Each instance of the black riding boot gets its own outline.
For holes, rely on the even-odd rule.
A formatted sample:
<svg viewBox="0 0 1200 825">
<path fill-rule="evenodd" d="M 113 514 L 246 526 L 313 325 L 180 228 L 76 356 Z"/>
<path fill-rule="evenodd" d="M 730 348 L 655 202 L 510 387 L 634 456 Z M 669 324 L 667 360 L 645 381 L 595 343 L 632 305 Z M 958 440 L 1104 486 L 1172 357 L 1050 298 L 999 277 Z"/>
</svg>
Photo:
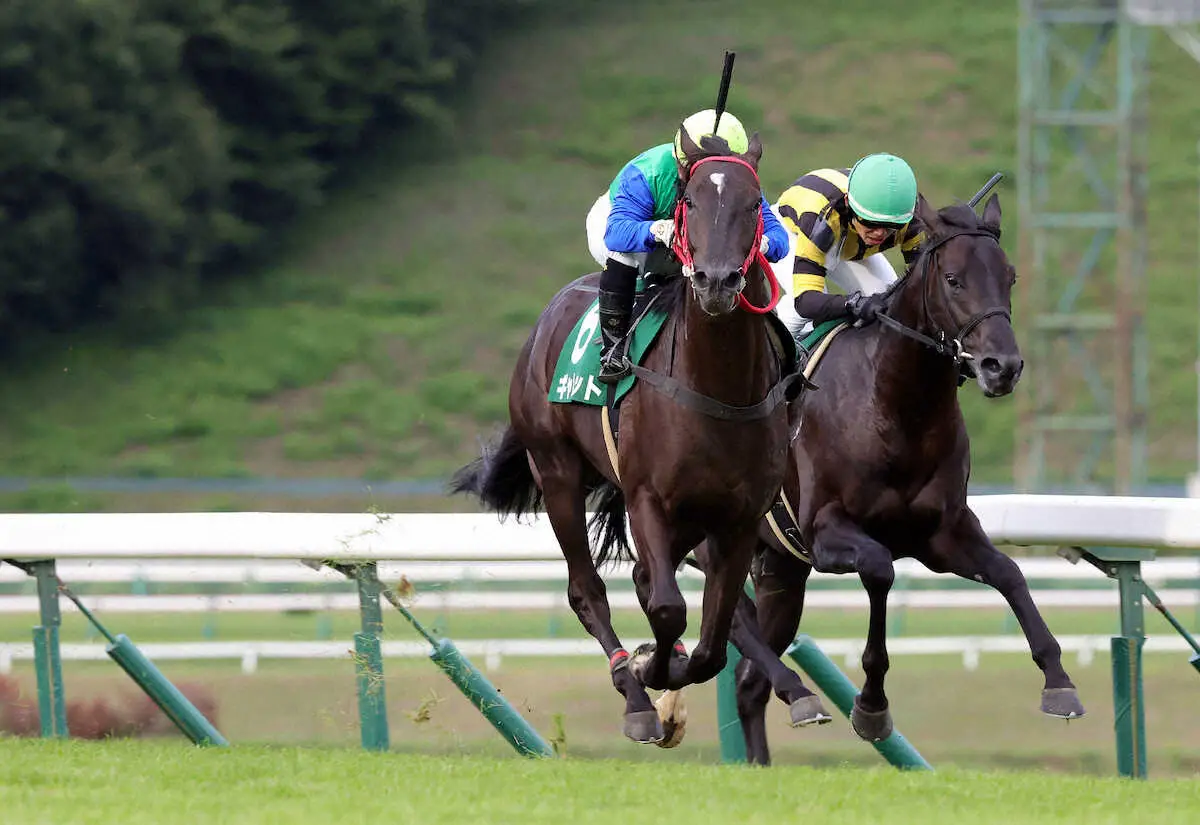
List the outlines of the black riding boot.
<svg viewBox="0 0 1200 825">
<path fill-rule="evenodd" d="M 606 384 L 614 384 L 632 373 L 632 365 L 626 354 L 625 338 L 629 329 L 636 286 L 637 268 L 618 261 L 610 257 L 601 276 L 599 287 L 599 317 L 602 343 L 600 368 L 598 380 Z"/>
</svg>

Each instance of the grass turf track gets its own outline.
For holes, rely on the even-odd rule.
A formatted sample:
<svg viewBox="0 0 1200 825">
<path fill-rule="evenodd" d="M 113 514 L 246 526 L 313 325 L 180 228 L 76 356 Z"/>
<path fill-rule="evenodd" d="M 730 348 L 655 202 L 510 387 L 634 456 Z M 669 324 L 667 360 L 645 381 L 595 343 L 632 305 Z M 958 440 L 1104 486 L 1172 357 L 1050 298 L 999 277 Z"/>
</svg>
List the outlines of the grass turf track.
<svg viewBox="0 0 1200 825">
<path fill-rule="evenodd" d="M 585 824 L 627 819 L 711 823 L 773 823 L 803 820 L 826 823 L 888 822 L 896 825 L 1070 823 L 1093 825 L 1137 821 L 1166 825 L 1200 821 L 1200 795 L 1193 780 L 1137 782 L 1113 778 L 1069 777 L 1040 773 L 991 774 L 942 769 L 934 774 L 906 774 L 889 769 L 703 766 L 680 761 L 657 764 L 604 761 L 504 759 L 371 754 L 354 750 L 251 746 L 206 751 L 179 744 L 134 742 L 56 743 L 0 741 L 0 798 L 5 822 L 46 823 L 274 823 L 325 825 L 332 822 L 459 823 Z"/>
</svg>

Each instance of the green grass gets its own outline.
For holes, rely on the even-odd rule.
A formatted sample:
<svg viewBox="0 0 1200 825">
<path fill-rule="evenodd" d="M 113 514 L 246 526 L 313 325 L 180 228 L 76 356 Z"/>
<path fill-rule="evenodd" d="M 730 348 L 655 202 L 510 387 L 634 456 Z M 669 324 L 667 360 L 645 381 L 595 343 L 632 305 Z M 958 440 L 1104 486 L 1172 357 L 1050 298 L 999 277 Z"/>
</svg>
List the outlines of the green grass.
<svg viewBox="0 0 1200 825">
<path fill-rule="evenodd" d="M 384 821 L 434 823 L 606 823 L 648 806 L 662 806 L 665 818 L 696 823 L 772 823 L 802 818 L 831 823 L 893 822 L 926 825 L 970 823 L 1086 823 L 1092 825 L 1129 821 L 1130 816 L 1159 823 L 1192 823 L 1200 814 L 1200 800 L 1192 781 L 1131 782 L 1114 779 L 1061 777 L 1035 773 L 990 774 L 953 770 L 914 776 L 879 767 L 871 770 L 776 768 L 769 770 L 662 763 L 497 760 L 488 758 L 383 756 L 345 750 L 239 747 L 224 752 L 145 743 L 53 744 L 0 742 L 0 792 L 7 822 L 156 823 L 166 822 L 307 823 Z"/>
<path fill-rule="evenodd" d="M 661 0 L 637 5 L 632 15 L 611 4 L 571 19 L 548 16 L 543 25 L 497 43 L 462 99 L 454 132 L 410 135 L 349 171 L 342 191 L 295 228 L 279 261 L 251 278 L 212 290 L 208 301 L 168 320 L 160 340 L 132 342 L 115 330 L 89 330 L 58 337 L 43 354 L 9 368 L 0 402 L 0 475 L 440 477 L 477 453 L 476 439 L 504 422 L 510 365 L 541 308 L 560 285 L 591 268 L 582 221 L 592 201 L 629 156 L 670 136 L 681 115 L 712 103 L 722 48 L 736 48 L 739 62 L 729 107 L 764 137 L 763 184 L 772 200 L 795 177 L 816 165 L 845 165 L 864 152 L 887 148 L 911 160 L 929 197 L 939 204 L 970 193 L 995 170 L 1004 170 L 1005 248 L 1015 252 L 1017 3 L 973 4 L 966 14 L 951 0 L 931 0 L 885 15 L 869 0 L 849 0 L 813 12 L 806 4 L 777 1 L 738 5 L 704 0 Z M 1199 125 L 1193 94 L 1200 68 L 1156 31 L 1150 81 L 1149 314 L 1152 476 L 1175 480 L 1191 469 L 1195 402 L 1193 293 L 1195 197 L 1194 138 Z M 973 438 L 976 481 L 1010 480 L 1015 400 L 986 401 L 968 389 L 962 393 Z M 15 506 L 31 509 L 102 506 L 111 498 L 50 490 L 23 496 Z M 651 18 L 681 32 L 669 42 Z M 223 504 L 205 498 L 188 504 L 203 508 Z"/>
</svg>

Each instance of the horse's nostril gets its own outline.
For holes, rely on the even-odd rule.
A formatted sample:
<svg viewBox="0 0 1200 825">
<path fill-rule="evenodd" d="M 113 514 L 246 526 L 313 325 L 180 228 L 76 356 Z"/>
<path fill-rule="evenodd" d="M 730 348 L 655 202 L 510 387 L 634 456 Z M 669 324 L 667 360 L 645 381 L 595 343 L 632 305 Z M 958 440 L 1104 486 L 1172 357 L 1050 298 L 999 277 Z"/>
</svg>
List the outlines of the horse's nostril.
<svg viewBox="0 0 1200 825">
<path fill-rule="evenodd" d="M 702 286 L 707 283 L 708 279 L 707 273 L 703 270 L 698 269 L 694 271 L 693 280 L 697 286 Z"/>
<path fill-rule="evenodd" d="M 1023 368 L 1023 361 L 1018 358 L 1009 358 L 985 357 L 980 363 L 980 369 L 983 374 L 993 377 L 1012 378 L 1019 376 Z"/>
<path fill-rule="evenodd" d="M 724 287 L 730 289 L 736 289 L 740 284 L 743 275 L 739 269 L 726 275 L 722 282 Z"/>
</svg>

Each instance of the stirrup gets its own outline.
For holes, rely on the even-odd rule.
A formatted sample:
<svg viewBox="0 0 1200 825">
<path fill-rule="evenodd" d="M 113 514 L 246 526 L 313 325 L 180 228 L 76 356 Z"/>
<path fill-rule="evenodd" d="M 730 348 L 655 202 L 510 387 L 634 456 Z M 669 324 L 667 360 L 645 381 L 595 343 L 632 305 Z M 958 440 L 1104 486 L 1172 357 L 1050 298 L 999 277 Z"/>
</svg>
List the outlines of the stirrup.
<svg viewBox="0 0 1200 825">
<path fill-rule="evenodd" d="M 609 384 L 615 384 L 633 373 L 632 363 L 625 353 L 619 351 L 613 353 L 606 358 L 602 357 L 597 379 L 602 383 Z"/>
</svg>

